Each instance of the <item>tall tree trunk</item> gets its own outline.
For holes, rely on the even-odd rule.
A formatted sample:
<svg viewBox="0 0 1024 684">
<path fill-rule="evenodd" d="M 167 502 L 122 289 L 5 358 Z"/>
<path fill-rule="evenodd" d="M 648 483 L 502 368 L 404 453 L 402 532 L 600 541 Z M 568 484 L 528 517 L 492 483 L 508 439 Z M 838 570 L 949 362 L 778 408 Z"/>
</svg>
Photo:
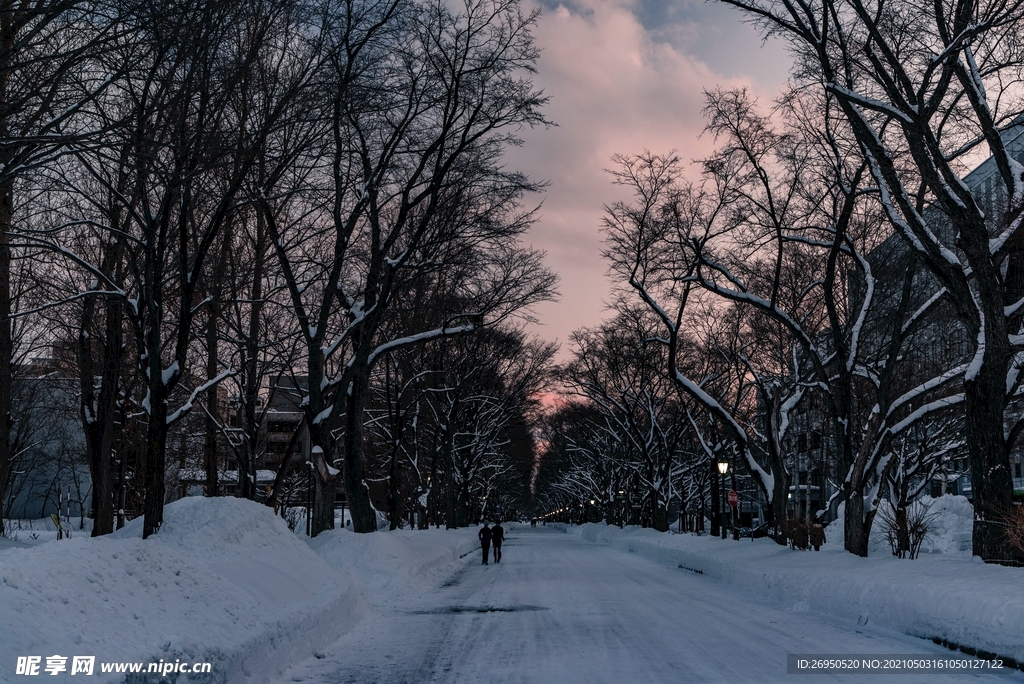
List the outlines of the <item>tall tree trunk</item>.
<svg viewBox="0 0 1024 684">
<path fill-rule="evenodd" d="M 314 483 L 312 520 L 311 525 L 311 537 L 315 537 L 321 532 L 334 528 L 334 506 L 337 490 L 337 478 L 333 477 L 322 478 L 315 470 L 312 479 Z"/>
<path fill-rule="evenodd" d="M 4 511 L 12 464 L 11 442 L 12 420 L 13 346 L 11 314 L 11 253 L 9 237 L 13 216 L 13 181 L 8 181 L 0 184 L 0 511 Z M 6 70 L 0 76 L 0 99 L 6 94 Z M 3 28 L 1 51 L 9 43 L 7 27 Z M 7 131 L 5 122 L 0 119 L 0 139 L 5 139 Z M 0 535 L 4 532 L 3 514 L 0 514 Z M 4 108 L 6 102 L 0 101 L 0 111 Z"/>
<path fill-rule="evenodd" d="M 390 530 L 394 530 L 398 527 L 399 515 L 399 458 L 400 450 L 397 441 L 393 446 L 389 466 L 388 513 Z"/>
<path fill-rule="evenodd" d="M 363 460 L 363 418 L 369 383 L 367 368 L 355 368 L 346 399 L 345 426 L 343 438 L 343 479 L 347 503 L 352 517 L 353 531 L 357 533 L 367 533 L 377 531 L 377 522 L 364 481 Z"/>
<path fill-rule="evenodd" d="M 167 424 L 167 398 L 162 383 L 151 383 L 150 398 L 151 405 L 148 417 L 145 457 L 145 493 L 143 535 L 144 539 L 158 531 L 163 521 L 165 489 Z"/>
<path fill-rule="evenodd" d="M 111 533 L 114 527 L 114 498 L 111 460 L 115 437 L 115 429 L 124 349 L 120 305 L 110 300 L 106 301 L 104 308 L 105 319 L 103 344 L 100 353 L 102 367 L 97 388 L 93 361 L 94 347 L 89 332 L 95 313 L 97 300 L 91 297 L 84 305 L 80 331 L 79 350 L 79 366 L 82 395 L 81 405 L 86 449 L 92 483 L 92 499 L 93 537 Z M 115 261 L 120 259 L 119 250 L 115 247 Z"/>
<path fill-rule="evenodd" d="M 456 514 L 456 486 L 455 475 L 454 452 L 452 440 L 450 421 L 445 427 L 445 433 L 443 445 L 443 457 L 445 465 L 445 515 L 446 529 L 456 529 L 458 526 Z"/>
<path fill-rule="evenodd" d="M 209 497 L 216 497 L 219 493 L 218 444 L 218 428 L 217 424 L 218 406 L 216 388 L 212 388 L 205 397 L 206 407 L 204 450 L 204 460 L 206 480 L 205 494 Z M 215 291 L 212 295 L 213 299 L 209 304 L 208 313 L 209 317 L 206 328 L 207 362 L 206 366 L 207 380 L 216 377 L 218 373 L 218 336 L 217 323 L 220 312 L 220 288 L 215 285 Z M 219 275 L 214 275 L 215 284 L 220 282 Z M 242 496 L 245 497 L 244 485 Z M 240 477 L 240 487 L 242 482 Z"/>
<path fill-rule="evenodd" d="M 765 392 L 761 395 L 767 407 L 765 425 L 768 447 L 768 466 L 774 478 L 770 504 L 766 509 L 766 521 L 770 526 L 774 525 L 777 531 L 774 537 L 777 543 L 785 545 L 788 539 L 784 523 L 786 519 L 786 508 L 788 497 L 789 478 L 779 437 L 780 431 L 782 397 L 777 390 L 769 394 Z"/>
<path fill-rule="evenodd" d="M 218 376 L 219 351 L 219 333 L 218 326 L 221 313 L 224 277 L 232 243 L 230 231 L 227 231 L 222 240 L 218 262 L 212 277 L 206 334 L 207 356 L 206 372 L 208 381 Z M 206 410 L 204 449 L 204 462 L 206 474 L 206 496 L 213 497 L 219 495 L 219 458 L 218 429 L 219 407 L 216 386 L 208 391 L 205 398 Z M 239 480 L 242 498 L 253 499 L 247 478 L 243 479 L 239 472 Z"/>
<path fill-rule="evenodd" d="M 266 244 L 265 218 L 263 212 L 258 212 L 257 217 L 256 238 L 254 246 L 255 262 L 253 272 L 248 327 L 245 343 L 245 394 L 244 403 L 246 438 L 243 446 L 245 459 L 252 465 L 253 477 L 259 448 L 260 420 L 257 404 L 261 382 L 259 371 L 259 357 L 261 345 L 260 330 L 263 309 L 262 292 Z M 286 457 L 282 462 L 288 460 L 287 455 L 294 446 L 298 433 L 298 429 L 292 437 Z"/>
<path fill-rule="evenodd" d="M 845 500 L 844 525 L 844 544 L 846 551 L 862 557 L 868 557 L 868 535 L 864 525 L 865 515 L 864 495 L 859 488 L 848 488 L 848 493 Z"/>
<path fill-rule="evenodd" d="M 1012 494 L 1013 486 L 1004 435 L 1005 385 L 1005 369 L 997 363 L 983 364 L 977 380 L 965 382 L 965 402 L 967 445 L 971 469 L 972 499 L 974 510 L 973 539 L 973 554 L 984 559 L 1011 559 L 1012 555 L 1005 528 L 1005 517 L 1013 508 Z"/>
</svg>

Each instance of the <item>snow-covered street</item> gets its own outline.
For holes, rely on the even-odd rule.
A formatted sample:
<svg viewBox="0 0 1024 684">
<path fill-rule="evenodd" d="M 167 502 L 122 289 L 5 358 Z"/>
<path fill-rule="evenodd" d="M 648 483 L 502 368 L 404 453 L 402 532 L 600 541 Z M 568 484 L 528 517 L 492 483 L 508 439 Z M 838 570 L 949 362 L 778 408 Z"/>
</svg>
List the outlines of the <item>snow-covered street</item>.
<svg viewBox="0 0 1024 684">
<path fill-rule="evenodd" d="M 709 577 L 666 566 L 547 528 L 516 527 L 509 535 L 502 564 L 482 566 L 477 551 L 462 558 L 453 574 L 433 576 L 432 583 L 416 586 L 386 586 L 369 597 L 373 605 L 358 626 L 323 653 L 288 670 L 279 681 L 307 683 L 478 682 L 678 682 L 781 681 L 786 679 L 786 654 L 931 654 L 945 658 L 956 654 L 924 640 L 813 614 L 780 609 Z M 946 675 L 942 680 L 1024 681 L 1020 672 L 1003 675 Z M 798 677 L 800 681 L 860 681 L 854 674 Z M 933 675 L 899 675 L 899 682 L 933 681 Z"/>
</svg>

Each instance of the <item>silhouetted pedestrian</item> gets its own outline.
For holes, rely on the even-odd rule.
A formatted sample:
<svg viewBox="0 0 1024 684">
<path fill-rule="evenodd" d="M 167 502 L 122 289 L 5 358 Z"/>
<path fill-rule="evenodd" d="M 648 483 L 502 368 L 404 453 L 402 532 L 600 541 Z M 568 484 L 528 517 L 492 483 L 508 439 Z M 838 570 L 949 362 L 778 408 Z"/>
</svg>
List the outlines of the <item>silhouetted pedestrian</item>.
<svg viewBox="0 0 1024 684">
<path fill-rule="evenodd" d="M 809 535 L 810 539 L 810 543 L 813 547 L 815 551 L 819 551 L 822 544 L 826 543 L 825 533 L 823 525 L 820 523 L 815 523 L 811 526 Z"/>
<path fill-rule="evenodd" d="M 491 541 L 492 539 L 492 531 L 485 520 L 483 528 L 479 531 L 478 536 L 481 543 L 482 551 L 483 554 L 482 559 L 482 564 L 488 564 L 488 559 Z"/>
<path fill-rule="evenodd" d="M 790 532 L 792 548 L 796 550 L 806 550 L 808 547 L 808 528 L 803 519 L 793 517 L 790 520 Z"/>
<path fill-rule="evenodd" d="M 494 549 L 493 553 L 495 562 L 498 563 L 501 561 L 501 548 L 504 538 L 504 530 L 499 522 L 492 528 L 491 528 L 492 542 Z"/>
</svg>

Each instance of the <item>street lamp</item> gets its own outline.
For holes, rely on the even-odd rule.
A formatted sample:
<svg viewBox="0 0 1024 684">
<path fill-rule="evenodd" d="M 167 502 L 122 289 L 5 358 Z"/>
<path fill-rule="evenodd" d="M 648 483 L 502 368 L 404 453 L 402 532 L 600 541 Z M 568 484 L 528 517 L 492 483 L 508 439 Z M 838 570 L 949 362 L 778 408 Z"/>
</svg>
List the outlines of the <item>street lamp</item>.
<svg viewBox="0 0 1024 684">
<path fill-rule="evenodd" d="M 723 458 L 717 464 L 720 475 L 721 487 L 721 538 L 726 540 L 725 488 L 725 477 L 729 466 L 728 461 Z"/>
</svg>

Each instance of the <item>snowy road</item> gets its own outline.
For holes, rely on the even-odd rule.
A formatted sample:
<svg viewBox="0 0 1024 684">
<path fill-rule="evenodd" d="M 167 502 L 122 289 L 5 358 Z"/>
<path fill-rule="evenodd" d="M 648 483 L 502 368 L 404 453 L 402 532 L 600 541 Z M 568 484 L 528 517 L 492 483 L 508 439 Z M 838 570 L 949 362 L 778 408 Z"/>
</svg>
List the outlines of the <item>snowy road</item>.
<svg viewBox="0 0 1024 684">
<path fill-rule="evenodd" d="M 717 581 L 544 528 L 518 528 L 509 535 L 502 564 L 483 567 L 476 552 L 464 558 L 457 572 L 412 596 L 396 586 L 392 596 L 375 598 L 368 617 L 323 655 L 292 667 L 280 681 L 314 684 L 365 684 L 439 682 L 458 684 L 517 682 L 545 684 L 649 682 L 654 683 L 812 681 L 844 682 L 897 681 L 902 683 L 971 681 L 1024 682 L 1023 674 L 862 676 L 858 675 L 786 675 L 786 654 L 954 654 L 927 641 L 774 607 Z"/>
</svg>

